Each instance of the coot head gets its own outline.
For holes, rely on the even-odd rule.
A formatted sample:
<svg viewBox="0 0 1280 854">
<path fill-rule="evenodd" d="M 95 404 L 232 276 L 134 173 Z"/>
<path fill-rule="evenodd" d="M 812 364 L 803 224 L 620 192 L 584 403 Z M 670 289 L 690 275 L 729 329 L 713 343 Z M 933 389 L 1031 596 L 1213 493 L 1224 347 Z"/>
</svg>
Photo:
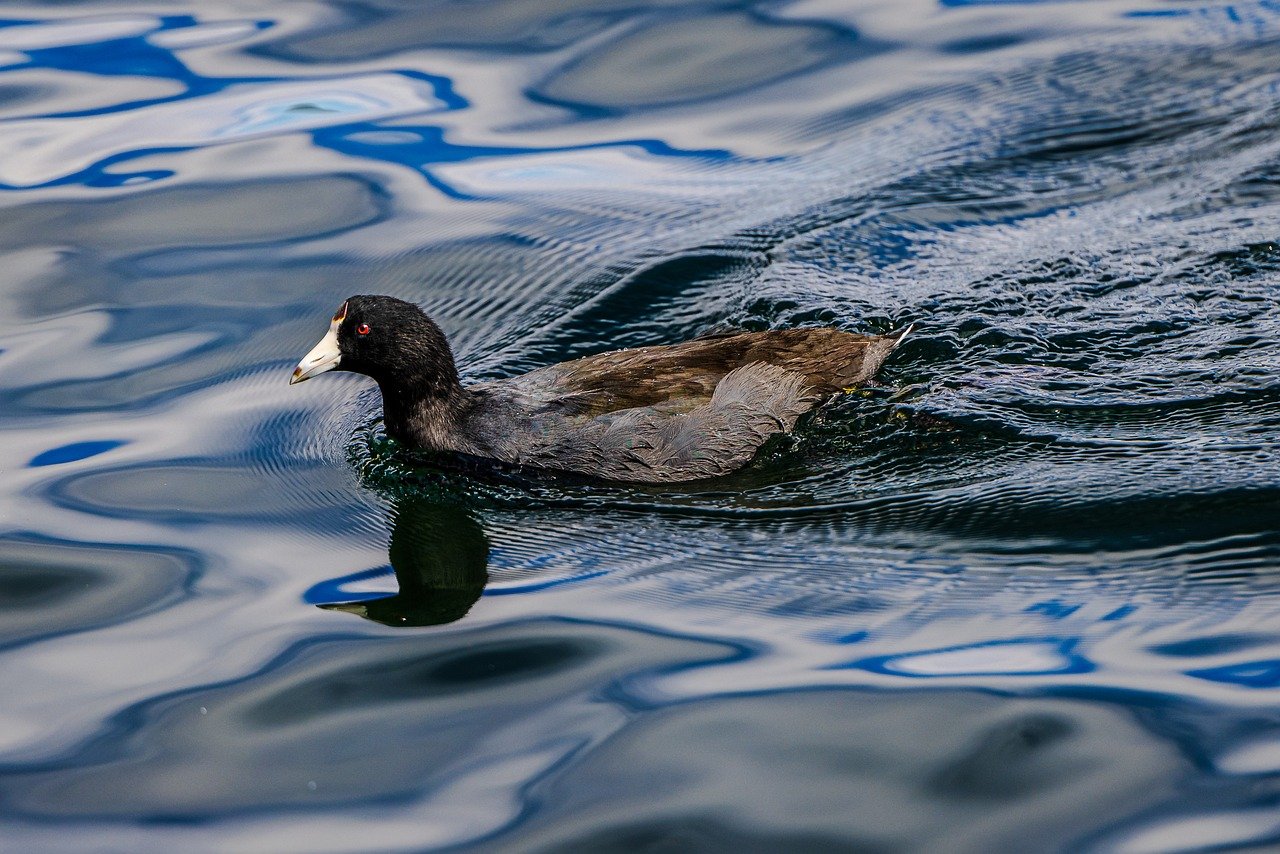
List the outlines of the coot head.
<svg viewBox="0 0 1280 854">
<path fill-rule="evenodd" d="M 416 305 L 396 298 L 378 295 L 356 295 L 348 298 L 333 316 L 327 333 L 296 367 L 289 384 L 297 383 L 331 370 L 341 370 L 363 374 L 377 381 L 385 393 L 392 390 L 427 396 L 449 392 L 459 385 L 457 371 L 447 341 L 438 326 Z"/>
</svg>

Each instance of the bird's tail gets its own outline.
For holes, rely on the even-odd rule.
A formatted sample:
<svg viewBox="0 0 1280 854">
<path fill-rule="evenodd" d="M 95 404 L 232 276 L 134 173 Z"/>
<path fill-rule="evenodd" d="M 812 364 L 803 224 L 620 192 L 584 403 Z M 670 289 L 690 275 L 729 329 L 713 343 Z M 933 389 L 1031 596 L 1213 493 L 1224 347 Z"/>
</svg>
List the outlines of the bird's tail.
<svg viewBox="0 0 1280 854">
<path fill-rule="evenodd" d="M 858 376 L 853 378 L 843 386 L 847 393 L 860 385 L 872 380 L 883 364 L 888 358 L 903 342 L 914 329 L 916 324 L 912 323 L 904 328 L 879 337 L 872 341 L 863 358 Z"/>
<path fill-rule="evenodd" d="M 912 332 L 915 328 L 916 324 L 913 322 L 900 330 L 888 333 L 885 337 L 893 341 L 892 346 L 888 349 L 890 353 L 901 345 Z"/>
</svg>

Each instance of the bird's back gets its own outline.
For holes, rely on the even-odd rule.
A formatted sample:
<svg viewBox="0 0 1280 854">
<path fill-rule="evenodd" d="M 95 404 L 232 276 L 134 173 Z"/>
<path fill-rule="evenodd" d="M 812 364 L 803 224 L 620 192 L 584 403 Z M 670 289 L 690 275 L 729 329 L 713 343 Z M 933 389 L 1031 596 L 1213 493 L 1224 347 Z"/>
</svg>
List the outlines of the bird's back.
<svg viewBox="0 0 1280 854">
<path fill-rule="evenodd" d="M 760 361 L 803 376 L 805 388 L 823 396 L 861 385 L 871 378 L 901 339 L 901 335 L 866 336 L 829 328 L 811 328 L 711 335 L 674 345 L 654 346 L 607 352 L 549 366 L 500 382 L 531 398 L 583 414 L 596 414 L 681 400 L 691 406 L 710 399 L 720 381 L 732 371 Z"/>
<path fill-rule="evenodd" d="M 823 328 L 713 335 L 670 346 L 653 346 L 598 354 L 534 370 L 530 373 L 476 387 L 485 402 L 477 411 L 476 433 L 485 435 L 486 452 L 508 462 L 617 480 L 669 483 L 723 475 L 745 464 L 771 435 L 792 430 L 799 417 L 833 394 L 869 381 L 904 335 L 866 336 Z"/>
</svg>

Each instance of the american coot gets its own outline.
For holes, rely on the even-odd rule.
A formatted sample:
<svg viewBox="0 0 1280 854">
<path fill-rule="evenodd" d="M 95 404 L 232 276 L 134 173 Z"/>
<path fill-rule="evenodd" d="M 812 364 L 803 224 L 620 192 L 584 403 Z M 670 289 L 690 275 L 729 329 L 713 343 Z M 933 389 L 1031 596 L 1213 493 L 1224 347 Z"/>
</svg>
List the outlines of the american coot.
<svg viewBox="0 0 1280 854">
<path fill-rule="evenodd" d="M 351 296 L 334 315 L 328 332 L 294 370 L 290 384 L 336 369 L 365 374 L 377 382 L 383 395 L 385 431 L 400 442 L 432 450 L 465 454 L 521 466 L 574 473 L 607 480 L 657 483 L 696 480 L 725 474 L 744 466 L 771 435 L 791 431 L 799 417 L 822 403 L 871 379 L 910 328 L 885 336 L 864 336 L 825 327 L 709 335 L 682 343 L 607 352 L 540 368 L 516 377 L 463 386 L 443 332 L 417 305 L 387 296 Z"/>
</svg>

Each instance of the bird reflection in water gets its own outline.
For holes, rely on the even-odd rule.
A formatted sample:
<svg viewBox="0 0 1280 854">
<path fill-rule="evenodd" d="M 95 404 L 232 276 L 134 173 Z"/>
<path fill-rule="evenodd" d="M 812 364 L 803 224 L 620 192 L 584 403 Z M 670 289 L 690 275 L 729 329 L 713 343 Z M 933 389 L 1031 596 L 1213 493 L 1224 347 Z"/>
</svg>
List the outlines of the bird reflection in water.
<svg viewBox="0 0 1280 854">
<path fill-rule="evenodd" d="M 353 602 L 319 604 L 322 609 L 348 612 L 392 627 L 417 627 L 446 624 L 461 619 L 480 597 L 488 579 L 489 542 L 481 526 L 464 508 L 422 500 L 405 500 L 395 508 L 388 556 L 400 591 L 396 594 L 382 598 Z"/>
</svg>

